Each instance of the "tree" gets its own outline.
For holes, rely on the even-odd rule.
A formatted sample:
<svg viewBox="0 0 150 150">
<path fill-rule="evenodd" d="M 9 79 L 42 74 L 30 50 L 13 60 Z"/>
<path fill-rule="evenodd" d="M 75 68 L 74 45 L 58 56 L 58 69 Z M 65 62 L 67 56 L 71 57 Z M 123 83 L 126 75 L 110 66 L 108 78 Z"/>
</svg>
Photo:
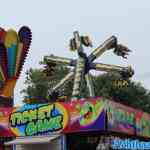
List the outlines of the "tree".
<svg viewBox="0 0 150 150">
<path fill-rule="evenodd" d="M 24 94 L 24 102 L 27 103 L 41 103 L 50 102 L 49 96 L 48 94 L 48 90 L 52 90 L 50 89 L 55 85 L 68 73 L 69 69 L 70 68 L 64 67 L 61 65 L 54 65 L 54 63 L 51 67 L 51 64 L 45 64 L 47 63 L 43 60 L 40 64 L 44 65 L 44 69 L 31 69 L 26 72 L 26 76 L 25 85 L 27 85 L 27 87 L 20 92 Z M 63 92 L 63 89 L 62 90 Z"/>
<path fill-rule="evenodd" d="M 94 84 L 95 92 L 96 96 L 102 96 L 130 106 L 140 109 L 147 112 L 150 112 L 150 92 L 146 89 L 139 83 L 134 82 L 134 81 L 123 79 L 120 74 L 112 72 L 110 73 L 105 73 L 101 75 L 96 76 L 92 76 L 92 79 Z M 30 103 L 36 103 L 51 102 L 51 101 L 48 96 L 48 89 L 51 90 L 51 88 L 63 78 L 70 70 L 70 69 L 65 66 L 59 65 L 51 65 L 46 64 L 44 61 L 40 64 L 44 64 L 46 69 L 51 70 L 52 70 L 49 77 L 45 74 L 46 70 L 40 69 L 31 69 L 25 74 L 27 74 L 25 84 L 28 86 L 22 92 L 26 96 L 23 98 L 32 100 Z M 73 80 L 71 80 L 62 88 L 61 88 L 59 92 L 61 94 L 58 96 L 63 96 L 63 95 L 67 96 L 67 100 L 70 100 L 72 91 L 73 84 Z M 82 97 L 87 97 L 87 90 L 85 87 L 85 82 L 83 82 L 83 87 L 81 90 Z M 128 85 L 122 86 L 116 84 L 117 82 L 119 83 L 124 82 L 125 80 Z M 24 101 L 28 104 L 30 102 Z M 53 66 L 54 66 L 54 68 L 49 68 Z"/>
<path fill-rule="evenodd" d="M 119 74 L 113 73 L 106 73 L 100 76 L 94 77 L 94 84 L 96 95 L 99 95 L 113 100 L 138 109 L 148 112 L 150 112 L 150 91 L 146 89 L 139 83 L 131 80 L 127 80 L 128 84 L 129 85 L 123 86 L 117 86 L 113 84 L 117 81 L 124 81 Z"/>
</svg>

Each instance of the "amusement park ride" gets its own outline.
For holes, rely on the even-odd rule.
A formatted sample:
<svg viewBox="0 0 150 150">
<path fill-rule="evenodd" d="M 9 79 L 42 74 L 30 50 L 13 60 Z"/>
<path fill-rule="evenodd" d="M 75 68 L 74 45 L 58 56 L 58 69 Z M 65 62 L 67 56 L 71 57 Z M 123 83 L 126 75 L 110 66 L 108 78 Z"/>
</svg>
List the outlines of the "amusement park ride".
<svg viewBox="0 0 150 150">
<path fill-rule="evenodd" d="M 51 55 L 52 56 L 45 56 L 44 58 L 48 65 L 49 64 L 62 64 L 75 67 L 72 71 L 71 71 L 55 86 L 50 90 L 49 89 L 49 94 L 51 98 L 52 99 L 57 97 L 55 96 L 59 90 L 60 89 L 70 80 L 74 79 L 73 89 L 72 94 L 72 100 L 76 100 L 80 98 L 80 91 L 82 84 L 83 79 L 87 80 L 86 81 L 89 94 L 90 97 L 95 97 L 94 90 L 91 78 L 89 71 L 92 69 L 100 71 L 111 72 L 111 71 L 120 73 L 123 78 L 127 79 L 133 76 L 134 72 L 131 66 L 127 67 L 124 67 L 107 64 L 99 63 L 94 63 L 93 61 L 99 57 L 106 51 L 113 49 L 114 54 L 115 54 L 122 57 L 126 59 L 128 54 L 131 50 L 130 50 L 126 47 L 120 44 L 118 44 L 117 38 L 114 36 L 112 36 L 103 43 L 98 47 L 88 56 L 87 55 L 84 51 L 83 46 L 88 47 L 92 47 L 92 43 L 89 37 L 87 36 L 80 36 L 78 31 L 73 32 L 74 36 L 70 41 L 70 50 L 74 51 L 76 50 L 78 55 L 78 59 L 71 59 L 63 57 L 59 57 Z"/>
<path fill-rule="evenodd" d="M 25 26 L 22 26 L 18 32 L 18 34 L 15 30 L 11 29 L 7 30 L 7 31 L 2 28 L 0 28 L 0 106 L 5 106 L 5 107 L 14 105 L 13 104 L 13 95 L 16 82 L 19 77 L 26 57 L 31 43 L 32 34 L 29 28 Z"/>
<path fill-rule="evenodd" d="M 122 75 L 123 78 L 131 78 L 134 73 L 133 69 L 129 66 L 130 67 L 124 67 L 106 64 L 93 62 L 99 57 L 106 51 L 113 49 L 115 54 L 124 58 L 126 58 L 126 56 L 130 50 L 126 47 L 118 43 L 116 36 L 112 36 L 94 50 L 92 52 L 89 56 L 84 51 L 84 47 L 92 47 L 92 42 L 88 36 L 80 36 L 78 30 L 73 33 L 74 37 L 70 41 L 70 50 L 77 51 L 78 59 L 69 59 L 69 58 L 53 56 L 53 55 L 44 57 L 46 63 L 55 65 L 56 64 L 62 64 L 74 67 L 74 69 L 69 72 L 60 82 L 49 91 L 50 99 L 55 101 L 57 98 L 57 94 L 60 89 L 70 80 L 74 78 L 74 81 L 72 95 L 72 100 L 76 100 L 80 98 L 80 90 L 82 85 L 83 79 L 85 79 L 89 93 L 89 97 L 95 97 L 94 89 L 89 71 L 92 69 L 100 71 L 111 72 L 111 71 L 118 72 Z M 20 73 L 29 49 L 31 42 L 32 34 L 29 28 L 24 26 L 17 32 L 11 29 L 7 31 L 3 30 L 5 29 L 0 28 L 0 85 L 1 87 L 0 92 L 1 104 L 6 106 L 13 105 L 13 95 L 14 89 L 16 82 L 19 77 Z"/>
</svg>

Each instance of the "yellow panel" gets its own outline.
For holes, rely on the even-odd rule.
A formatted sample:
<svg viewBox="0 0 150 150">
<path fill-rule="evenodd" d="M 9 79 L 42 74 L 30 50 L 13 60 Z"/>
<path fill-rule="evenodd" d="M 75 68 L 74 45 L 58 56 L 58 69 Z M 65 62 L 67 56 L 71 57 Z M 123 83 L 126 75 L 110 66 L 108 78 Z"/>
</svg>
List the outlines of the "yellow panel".
<svg viewBox="0 0 150 150">
<path fill-rule="evenodd" d="M 16 84 L 17 78 L 10 78 L 12 79 L 8 79 L 5 84 L 3 89 L 1 95 L 5 97 L 9 97 L 13 96 L 14 92 L 13 94 L 14 90 L 14 88 Z"/>
<path fill-rule="evenodd" d="M 18 40 L 18 37 L 17 32 L 11 29 L 7 31 L 6 34 L 4 43 L 6 47 L 6 48 L 11 47 L 12 43 L 17 44 Z"/>
</svg>

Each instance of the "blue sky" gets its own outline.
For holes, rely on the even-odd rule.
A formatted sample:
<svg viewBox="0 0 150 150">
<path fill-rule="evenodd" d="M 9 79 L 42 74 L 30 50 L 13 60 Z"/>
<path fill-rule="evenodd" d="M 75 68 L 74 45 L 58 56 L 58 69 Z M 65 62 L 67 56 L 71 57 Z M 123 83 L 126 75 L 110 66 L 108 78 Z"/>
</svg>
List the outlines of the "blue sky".
<svg viewBox="0 0 150 150">
<path fill-rule="evenodd" d="M 133 51 L 127 60 L 123 60 L 123 59 L 114 55 L 111 51 L 106 53 L 99 59 L 97 61 L 110 64 L 115 64 L 125 66 L 132 65 L 135 71 L 134 80 L 139 81 L 147 88 L 150 89 L 150 70 L 148 66 L 150 57 L 150 15 L 150 0 L 123 0 L 125 1 L 117 0 L 113 1 L 107 0 L 42 0 L 12 0 L 14 1 L 6 0 L 1 1 L 0 18 L 0 26 L 6 29 L 11 28 L 18 30 L 22 25 L 26 25 L 30 27 L 32 31 L 33 35 L 32 45 L 21 75 L 17 83 L 15 90 L 15 101 L 16 105 L 21 104 L 23 94 L 22 96 L 19 91 L 24 88 L 25 72 L 31 67 L 35 68 L 40 67 L 38 63 L 42 59 L 44 55 L 52 54 L 60 56 L 76 57 L 75 53 L 69 51 L 68 46 L 68 42 L 72 35 L 72 31 L 79 30 L 81 34 L 86 34 L 90 35 L 93 41 L 94 48 L 106 39 L 112 35 L 116 35 L 120 43 L 127 45 Z M 88 54 L 92 50 L 87 50 Z"/>
</svg>

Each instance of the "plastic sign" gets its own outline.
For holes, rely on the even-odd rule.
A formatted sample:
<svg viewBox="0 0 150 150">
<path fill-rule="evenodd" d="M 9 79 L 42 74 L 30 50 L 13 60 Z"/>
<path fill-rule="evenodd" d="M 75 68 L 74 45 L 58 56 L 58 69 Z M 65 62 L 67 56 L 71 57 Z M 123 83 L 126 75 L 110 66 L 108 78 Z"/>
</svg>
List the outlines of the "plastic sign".
<svg viewBox="0 0 150 150">
<path fill-rule="evenodd" d="M 14 135 L 23 136 L 28 136 L 46 134 L 50 133 L 58 132 L 62 131 L 66 126 L 68 122 L 68 115 L 66 110 L 61 104 L 57 103 L 53 104 L 39 105 L 32 105 L 19 109 L 11 114 L 10 118 L 10 122 L 11 130 L 16 134 Z"/>
<path fill-rule="evenodd" d="M 90 131 L 105 130 L 105 120 L 106 114 L 104 108 L 105 110 L 105 103 L 102 99 L 98 98 L 99 99 L 92 99 L 91 101 L 85 100 L 87 101 L 75 101 L 77 102 L 68 103 L 68 105 L 66 105 L 66 107 L 69 112 L 69 116 L 70 116 L 69 120 L 70 120 L 68 125 L 64 131 L 66 133 L 76 132 L 87 131 L 85 132 Z"/>
<path fill-rule="evenodd" d="M 118 103 L 110 101 L 108 101 L 107 106 L 107 112 L 108 126 L 108 130 L 112 131 L 125 133 L 130 134 L 134 134 L 136 129 L 136 121 L 135 123 L 136 115 L 136 110 L 130 107 L 128 107 Z"/>
<path fill-rule="evenodd" d="M 145 137 L 150 137 L 150 115 L 146 113 L 138 111 L 136 117 L 136 130 L 137 128 L 136 133 L 137 135 Z"/>
<path fill-rule="evenodd" d="M 103 109 L 103 101 L 97 101 L 94 103 L 88 101 L 82 104 L 78 104 L 77 103 L 76 108 L 79 112 L 79 115 L 82 116 L 79 120 L 81 126 L 87 126 L 91 124 L 96 121 Z"/>
<path fill-rule="evenodd" d="M 15 137 L 16 136 L 25 136 L 44 135 L 48 135 L 58 133 L 75 133 L 95 131 L 102 131 L 122 133 L 138 136 L 146 137 L 150 137 L 150 115 L 141 111 L 126 106 L 110 100 L 105 99 L 101 98 L 95 98 L 91 99 L 81 100 L 70 102 L 59 102 L 51 104 L 45 104 L 25 105 L 22 107 L 14 108 L 7 109 L 9 108 L 0 108 L 0 135 L 9 136 L 13 133 Z"/>
</svg>

